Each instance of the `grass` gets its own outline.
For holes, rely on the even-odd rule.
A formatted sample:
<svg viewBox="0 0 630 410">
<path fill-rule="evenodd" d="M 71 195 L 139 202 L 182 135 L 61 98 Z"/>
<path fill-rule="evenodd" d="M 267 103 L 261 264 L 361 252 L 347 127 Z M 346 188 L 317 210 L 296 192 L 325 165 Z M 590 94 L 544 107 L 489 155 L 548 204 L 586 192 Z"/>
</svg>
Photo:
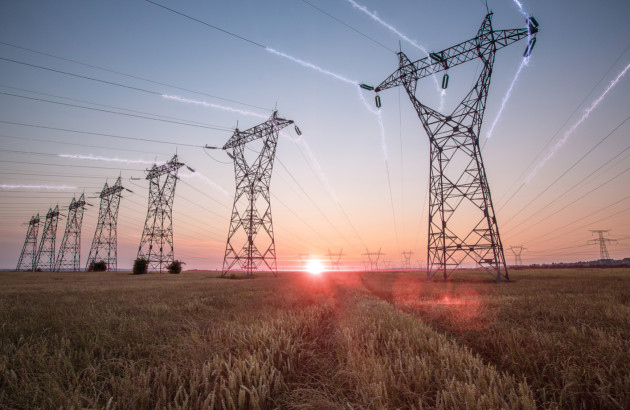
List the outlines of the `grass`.
<svg viewBox="0 0 630 410">
<path fill-rule="evenodd" d="M 233 281 L 216 277 L 216 273 L 155 274 L 138 276 L 114 272 L 92 273 L 0 272 L 0 408 L 253 408 L 555 408 L 630 408 L 630 300 L 629 269 L 516 271 L 513 282 L 499 284 L 477 280 L 426 283 L 417 273 L 332 273 L 317 278 L 300 273 Z"/>
</svg>

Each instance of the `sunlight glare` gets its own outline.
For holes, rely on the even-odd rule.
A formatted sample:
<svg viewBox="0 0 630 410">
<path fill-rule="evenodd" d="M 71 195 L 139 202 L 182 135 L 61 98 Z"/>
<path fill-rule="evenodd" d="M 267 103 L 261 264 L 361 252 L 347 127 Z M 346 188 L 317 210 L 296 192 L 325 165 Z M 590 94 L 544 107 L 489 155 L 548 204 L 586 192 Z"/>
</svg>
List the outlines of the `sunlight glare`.
<svg viewBox="0 0 630 410">
<path fill-rule="evenodd" d="M 321 261 L 316 259 L 312 259 L 307 262 L 306 271 L 312 275 L 319 275 L 324 271 L 324 267 Z"/>
</svg>

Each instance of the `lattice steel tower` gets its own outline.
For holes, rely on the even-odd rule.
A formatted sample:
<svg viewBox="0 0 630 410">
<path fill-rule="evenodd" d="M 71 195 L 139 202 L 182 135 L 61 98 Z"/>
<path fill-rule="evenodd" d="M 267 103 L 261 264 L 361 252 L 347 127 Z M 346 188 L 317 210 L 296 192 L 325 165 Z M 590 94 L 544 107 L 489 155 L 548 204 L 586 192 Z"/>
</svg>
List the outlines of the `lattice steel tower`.
<svg viewBox="0 0 630 410">
<path fill-rule="evenodd" d="M 599 243 L 600 247 L 600 261 L 605 262 L 610 262 L 611 260 L 606 244 L 609 243 L 616 242 L 616 240 L 612 240 L 604 237 L 604 234 L 608 233 L 611 230 L 589 230 L 594 234 L 598 234 L 598 238 L 588 241 L 589 244 L 595 243 Z"/>
<path fill-rule="evenodd" d="M 222 277 L 236 265 L 249 276 L 263 264 L 273 273 L 277 273 L 276 253 L 270 201 L 270 184 L 279 131 L 294 122 L 278 117 L 276 110 L 267 121 L 244 131 L 236 129 L 233 135 L 223 147 L 234 162 L 236 189 L 223 265 Z M 260 153 L 248 163 L 245 154 L 246 144 L 259 139 Z"/>
<path fill-rule="evenodd" d="M 510 250 L 513 252 L 515 259 L 515 265 L 518 266 L 522 265 L 522 252 L 528 249 L 523 246 L 524 245 L 519 245 L 517 246 L 510 246 Z"/>
<path fill-rule="evenodd" d="M 31 217 L 29 222 L 24 244 L 20 254 L 16 270 L 19 271 L 34 271 L 36 267 L 36 252 L 38 232 L 40 219 L 39 214 Z"/>
<path fill-rule="evenodd" d="M 40 242 L 36 256 L 35 267 L 36 270 L 50 271 L 54 271 L 55 267 L 56 236 L 59 214 L 59 208 L 57 204 L 53 210 L 51 207 L 47 213 Z"/>
<path fill-rule="evenodd" d="M 446 281 L 466 260 L 474 262 L 500 280 L 509 278 L 503 249 L 479 145 L 479 138 L 496 51 L 523 38 L 530 38 L 524 56 L 529 56 L 535 43 L 538 24 L 531 16 L 527 21 L 527 27 L 522 29 L 494 30 L 491 25 L 492 12 L 484 18 L 476 37 L 439 52 L 433 52 L 427 57 L 412 63 L 403 52 L 399 52 L 399 68 L 376 88 L 375 92 L 403 85 L 421 121 L 430 141 L 429 224 L 428 240 L 427 275 L 429 279 L 440 271 Z M 421 103 L 415 96 L 418 80 L 461 64 L 479 58 L 483 66 L 474 87 L 450 115 L 444 115 Z M 446 88 L 448 84 L 448 74 L 444 73 L 441 87 Z M 377 94 L 377 106 L 380 106 L 380 98 Z"/>
<path fill-rule="evenodd" d="M 149 182 L 149 189 L 148 210 L 137 256 L 148 261 L 148 270 L 157 269 L 161 272 L 169 266 L 174 260 L 172 214 L 178 170 L 186 164 L 178 161 L 178 156 L 174 155 L 171 160 L 160 166 L 154 164 L 151 169 L 148 169 L 146 178 Z"/>
<path fill-rule="evenodd" d="M 58 253 L 57 260 L 55 266 L 55 271 L 69 270 L 72 271 L 79 271 L 81 266 L 80 263 L 81 230 L 84 211 L 86 203 L 82 193 L 78 201 L 73 197 L 68 208 L 68 216 L 63 238 Z"/>
<path fill-rule="evenodd" d="M 86 270 L 90 270 L 90 265 L 103 260 L 107 265 L 107 270 L 112 271 L 117 270 L 117 220 L 122 190 L 121 177 L 118 177 L 116 183 L 109 187 L 107 181 L 99 197 L 101 197 L 98 220 L 94 236 L 88 258 L 86 264 Z"/>
</svg>

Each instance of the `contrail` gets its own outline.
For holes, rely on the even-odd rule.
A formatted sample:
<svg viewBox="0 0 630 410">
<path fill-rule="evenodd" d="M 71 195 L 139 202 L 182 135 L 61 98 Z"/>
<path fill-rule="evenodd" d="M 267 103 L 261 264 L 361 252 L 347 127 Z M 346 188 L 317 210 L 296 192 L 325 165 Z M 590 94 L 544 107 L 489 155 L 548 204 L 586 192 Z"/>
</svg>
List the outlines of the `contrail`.
<svg viewBox="0 0 630 410">
<path fill-rule="evenodd" d="M 517 81 L 520 74 L 524 66 L 528 65 L 529 58 L 524 58 L 521 63 L 507 91 L 502 101 L 501 106 L 490 128 L 486 137 L 488 139 L 490 139 L 493 133 L 495 127 L 502 114 L 507 102 L 511 96 L 512 90 Z"/>
<path fill-rule="evenodd" d="M 9 184 L 0 184 L 1 189 L 19 189 L 42 190 L 76 190 L 79 188 L 75 186 L 63 185 L 31 185 Z"/>
<path fill-rule="evenodd" d="M 338 74 L 331 72 L 313 64 L 296 58 L 266 46 L 266 50 L 271 53 L 285 58 L 290 60 L 305 67 L 310 68 L 314 70 L 349 84 L 357 85 L 360 84 L 356 81 L 350 80 Z"/>
<path fill-rule="evenodd" d="M 585 111 L 583 115 L 564 135 L 551 149 L 544 159 L 538 164 L 526 179 L 525 183 L 529 183 L 536 174 L 540 168 L 544 166 L 548 160 L 552 158 L 555 154 L 565 143 L 578 126 L 587 119 L 591 112 L 597 107 L 607 94 L 620 80 L 630 68 L 630 64 L 628 64 L 610 84 L 606 89 Z"/>
<path fill-rule="evenodd" d="M 339 200 L 336 194 L 324 172 L 319 162 L 314 155 L 310 147 L 304 138 L 300 137 L 294 138 L 287 134 L 281 131 L 280 135 L 290 140 L 296 144 L 300 144 L 304 147 L 309 159 L 320 179 L 324 185 L 329 194 L 335 202 L 339 204 Z"/>
<path fill-rule="evenodd" d="M 380 133 L 381 139 L 381 145 L 385 161 L 389 160 L 388 159 L 388 151 L 386 142 L 385 131 L 381 113 L 379 109 L 373 109 L 370 104 L 368 104 L 363 95 L 360 89 L 357 89 L 361 100 L 363 104 L 369 112 L 375 115 L 379 124 Z"/>
<path fill-rule="evenodd" d="M 217 104 L 211 103 L 204 101 L 188 99 L 183 97 L 172 95 L 162 94 L 161 96 L 166 99 L 173 100 L 186 103 L 195 104 L 210 108 L 214 108 L 222 110 L 259 118 L 267 118 L 268 116 L 252 112 L 231 107 Z"/>
<path fill-rule="evenodd" d="M 192 173 L 187 173 L 181 174 L 178 176 L 184 179 L 189 179 L 196 178 L 200 179 L 220 192 L 226 197 L 230 196 L 229 192 L 219 185 L 214 181 L 198 171 Z"/>
<path fill-rule="evenodd" d="M 87 155 L 65 154 L 59 154 L 58 156 L 62 158 L 66 158 L 84 160 L 88 160 L 99 161 L 120 163 L 133 164 L 153 164 L 153 161 L 141 160 L 142 159 L 132 160 L 117 158 L 112 158 L 99 156 Z"/>
<path fill-rule="evenodd" d="M 525 11 L 523 7 L 522 3 L 521 3 L 517 0 L 513 0 L 516 5 L 518 6 L 519 10 L 527 20 L 528 16 L 529 17 L 527 13 Z"/>
<path fill-rule="evenodd" d="M 386 28 L 396 35 L 423 52 L 426 56 L 430 55 L 426 48 L 419 44 L 402 33 L 394 27 L 381 19 L 374 13 L 370 12 L 366 7 L 359 4 L 352 0 L 346 0 L 355 8 L 361 11 L 367 15 L 372 19 Z M 438 83 L 437 78 L 434 73 L 432 76 L 436 89 L 440 94 L 440 104 L 437 110 L 442 110 L 444 105 L 444 97 L 446 92 Z"/>
</svg>

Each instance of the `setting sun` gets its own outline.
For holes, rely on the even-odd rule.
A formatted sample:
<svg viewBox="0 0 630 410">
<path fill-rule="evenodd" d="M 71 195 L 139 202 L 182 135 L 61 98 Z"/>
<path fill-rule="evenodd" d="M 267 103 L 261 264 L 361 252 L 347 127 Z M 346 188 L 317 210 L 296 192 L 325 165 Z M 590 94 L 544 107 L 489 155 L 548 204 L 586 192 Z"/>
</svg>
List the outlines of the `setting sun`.
<svg viewBox="0 0 630 410">
<path fill-rule="evenodd" d="M 321 261 L 316 259 L 312 259 L 307 262 L 306 269 L 307 272 L 313 275 L 319 275 L 324 271 L 324 267 Z"/>
</svg>

